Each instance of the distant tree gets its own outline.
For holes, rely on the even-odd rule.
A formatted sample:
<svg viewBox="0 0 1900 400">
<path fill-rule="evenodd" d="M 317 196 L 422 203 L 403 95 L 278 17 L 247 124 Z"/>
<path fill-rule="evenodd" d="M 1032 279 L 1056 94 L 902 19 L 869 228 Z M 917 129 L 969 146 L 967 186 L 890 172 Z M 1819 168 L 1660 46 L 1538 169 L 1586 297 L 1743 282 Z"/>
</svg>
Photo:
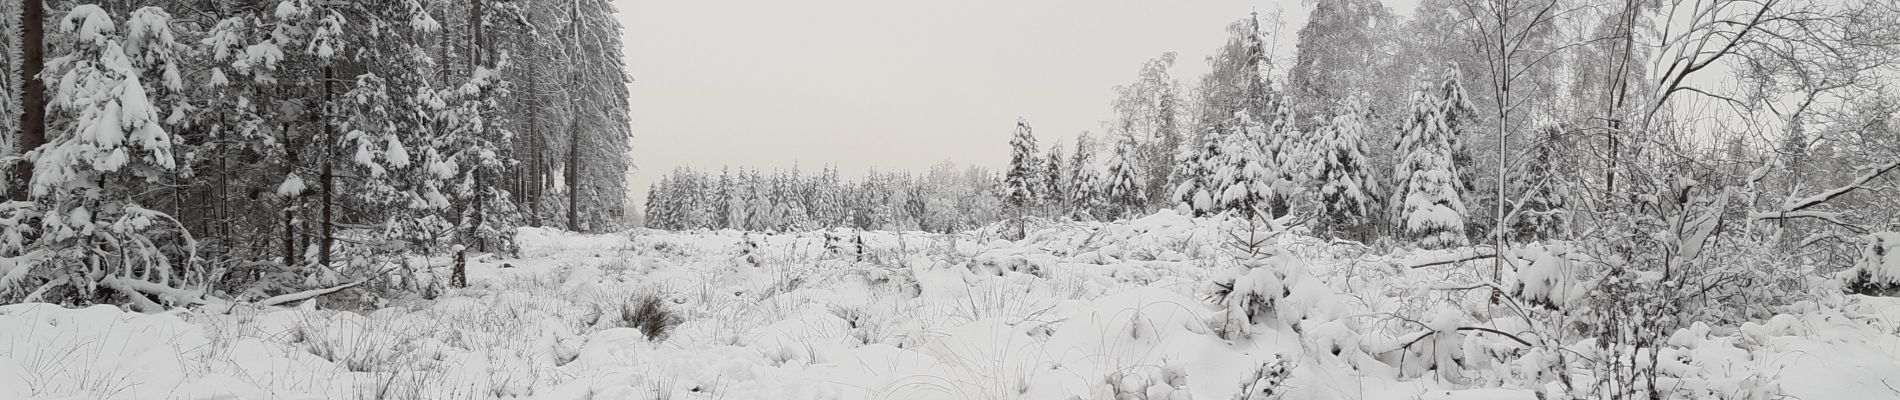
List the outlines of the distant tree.
<svg viewBox="0 0 1900 400">
<path fill-rule="evenodd" d="M 1288 72 L 1286 90 L 1296 112 L 1304 115 L 1319 116 L 1354 94 L 1365 93 L 1373 96 L 1361 99 L 1369 109 L 1376 105 L 1388 110 L 1403 100 L 1402 86 L 1388 84 L 1398 65 L 1386 53 L 1389 39 L 1385 32 L 1396 28 L 1397 17 L 1379 0 L 1318 0 L 1310 3 L 1313 7 L 1306 23 L 1297 33 L 1296 55 Z M 1322 119 L 1299 125 L 1308 129 L 1327 122 Z"/>
<path fill-rule="evenodd" d="M 1193 216 L 1203 216 L 1217 213 L 1221 208 L 1218 199 L 1224 188 L 1220 187 L 1216 174 L 1225 156 L 1221 153 L 1227 132 L 1219 131 L 1207 131 L 1197 135 L 1195 141 L 1184 143 L 1177 158 L 1184 164 L 1175 169 L 1177 186 L 1173 190 L 1173 198 L 1177 205 L 1188 208 Z"/>
<path fill-rule="evenodd" d="M 1198 88 L 1198 132 L 1231 132 L 1238 121 L 1235 117 L 1239 112 L 1245 112 L 1257 121 L 1270 121 L 1269 114 L 1275 101 L 1273 86 L 1267 75 L 1271 68 L 1270 52 L 1262 33 L 1259 14 L 1255 13 L 1228 26 L 1229 38 L 1223 47 L 1207 60 L 1211 71 L 1202 76 Z"/>
<path fill-rule="evenodd" d="M 1095 163 L 1094 140 L 1088 132 L 1082 132 L 1077 136 L 1075 153 L 1070 161 L 1068 174 L 1070 178 L 1069 201 L 1067 208 L 1072 217 L 1078 219 L 1093 218 L 1101 211 L 1104 198 L 1101 190 L 1105 180 Z"/>
<path fill-rule="evenodd" d="M 1145 207 L 1146 197 L 1142 192 L 1143 187 L 1136 158 L 1141 148 L 1132 136 L 1123 134 L 1115 147 L 1114 153 L 1108 161 L 1106 175 L 1101 191 L 1107 211 L 1106 216 L 1111 219 L 1133 218 L 1139 215 Z"/>
<path fill-rule="evenodd" d="M 1010 143 L 1012 154 L 1009 166 L 1004 178 L 1005 190 L 1004 196 L 1005 204 L 1009 209 L 1013 219 L 1014 238 L 1020 239 L 1027 233 L 1024 219 L 1030 210 L 1036 207 L 1042 197 L 1040 192 L 1047 187 L 1040 182 L 1045 173 L 1041 167 L 1036 141 L 1031 128 L 1026 120 L 1018 120 Z"/>
<path fill-rule="evenodd" d="M 1042 164 L 1044 172 L 1042 181 L 1045 187 L 1042 192 L 1043 198 L 1042 205 L 1043 213 L 1051 217 L 1059 218 L 1064 216 L 1069 200 L 1068 191 L 1073 185 L 1065 172 L 1066 166 L 1062 153 L 1062 145 L 1059 141 L 1050 146 L 1047 158 Z"/>
<path fill-rule="evenodd" d="M 1144 193 L 1150 196 L 1149 204 L 1163 204 L 1171 191 L 1170 179 L 1174 176 L 1176 149 L 1181 143 L 1181 113 L 1184 106 L 1179 82 L 1172 77 L 1170 72 L 1176 60 L 1176 53 L 1169 52 L 1143 63 L 1136 82 L 1115 88 L 1119 95 L 1114 103 L 1117 119 L 1113 126 L 1113 133 L 1133 135 L 1140 147 L 1136 157 L 1144 177 Z"/>
</svg>

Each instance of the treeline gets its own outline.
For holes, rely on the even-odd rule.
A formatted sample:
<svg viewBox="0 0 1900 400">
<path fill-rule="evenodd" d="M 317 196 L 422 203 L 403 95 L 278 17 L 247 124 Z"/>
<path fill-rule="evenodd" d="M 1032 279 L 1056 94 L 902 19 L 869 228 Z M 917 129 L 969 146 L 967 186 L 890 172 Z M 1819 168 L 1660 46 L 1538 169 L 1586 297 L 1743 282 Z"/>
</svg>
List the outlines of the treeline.
<svg viewBox="0 0 1900 400">
<path fill-rule="evenodd" d="M 671 230 L 722 229 L 787 232 L 839 227 L 885 230 L 922 230 L 936 232 L 954 232 L 997 221 L 1001 209 L 994 192 L 1001 186 L 994 173 L 980 167 L 962 167 L 946 161 L 935 166 L 926 174 L 871 171 L 856 181 L 843 180 L 835 168 L 827 166 L 816 174 L 806 175 L 796 169 L 768 171 L 722 168 L 717 174 L 681 167 L 651 185 L 646 204 L 646 226 Z"/>
<path fill-rule="evenodd" d="M 545 225 L 597 231 L 621 227 L 628 156 L 627 78 L 621 61 L 621 27 L 606 0 L 510 1 L 499 0 L 281 1 L 178 0 L 85 2 L 25 0 L 0 3 L 8 74 L 1 108 L 9 202 L 0 207 L 0 298 L 36 300 L 113 299 L 146 305 L 151 294 L 176 304 L 265 295 L 307 286 L 373 278 L 403 257 L 461 246 L 478 251 L 506 251 L 516 225 Z"/>
</svg>

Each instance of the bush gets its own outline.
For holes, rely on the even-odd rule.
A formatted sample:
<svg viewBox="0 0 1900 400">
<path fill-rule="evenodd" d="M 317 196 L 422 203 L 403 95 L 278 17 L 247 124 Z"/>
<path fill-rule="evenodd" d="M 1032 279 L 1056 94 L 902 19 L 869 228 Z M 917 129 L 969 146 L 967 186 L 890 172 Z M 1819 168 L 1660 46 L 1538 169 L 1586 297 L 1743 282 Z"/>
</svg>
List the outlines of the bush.
<svg viewBox="0 0 1900 400">
<path fill-rule="evenodd" d="M 1850 293 L 1881 296 L 1900 296 L 1900 232 L 1881 232 L 1867 235 L 1866 240 L 1867 244 L 1863 250 L 1861 258 L 1853 268 L 1843 272 L 1847 281 L 1847 289 Z"/>
<path fill-rule="evenodd" d="M 622 326 L 637 328 L 651 341 L 661 341 L 668 337 L 674 329 L 685 322 L 684 318 L 676 312 L 668 308 L 663 299 L 659 295 L 649 293 L 634 296 L 629 302 L 622 305 L 620 314 Z"/>
<path fill-rule="evenodd" d="M 1289 377 L 1293 367 L 1287 360 L 1276 355 L 1274 359 L 1263 363 L 1241 382 L 1242 390 L 1234 394 L 1234 400 L 1278 400 L 1285 394 L 1283 390 L 1285 380 Z"/>
</svg>

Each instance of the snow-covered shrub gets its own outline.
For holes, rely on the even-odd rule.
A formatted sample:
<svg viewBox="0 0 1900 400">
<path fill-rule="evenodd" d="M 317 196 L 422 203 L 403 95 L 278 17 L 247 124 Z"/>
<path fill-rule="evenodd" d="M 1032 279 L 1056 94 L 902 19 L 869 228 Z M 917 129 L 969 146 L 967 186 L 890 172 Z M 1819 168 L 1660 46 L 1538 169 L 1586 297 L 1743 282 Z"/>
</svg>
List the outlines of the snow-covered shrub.
<svg viewBox="0 0 1900 400">
<path fill-rule="evenodd" d="M 1567 308 L 1587 295 L 1591 284 L 1584 270 L 1590 264 L 1572 258 L 1584 256 L 1573 251 L 1569 243 L 1554 242 L 1550 243 L 1533 244 L 1513 249 L 1510 256 L 1519 260 L 1513 265 L 1519 265 L 1510 288 L 1510 294 L 1531 304 L 1556 309 Z"/>
<path fill-rule="evenodd" d="M 1861 256 L 1855 266 L 1841 273 L 1846 282 L 1848 290 L 1852 293 L 1889 296 L 1900 295 L 1900 232 L 1878 232 L 1866 236 Z"/>
<path fill-rule="evenodd" d="M 1221 308 L 1212 324 L 1225 338 L 1234 339 L 1250 336 L 1255 324 L 1265 322 L 1275 313 L 1275 305 L 1290 294 L 1284 283 L 1284 277 L 1273 267 L 1274 263 L 1266 259 L 1246 260 L 1215 277 L 1208 299 Z"/>
<path fill-rule="evenodd" d="M 1279 355 L 1275 355 L 1274 359 L 1263 363 L 1257 367 L 1252 374 L 1246 376 L 1240 384 L 1242 390 L 1235 393 L 1233 400 L 1277 400 L 1282 398 L 1285 393 L 1284 383 L 1290 376 L 1293 369 L 1292 363 Z"/>
<path fill-rule="evenodd" d="M 669 307 L 660 295 L 648 293 L 633 296 L 628 302 L 621 305 L 619 312 L 620 326 L 639 329 L 650 341 L 662 341 L 669 337 L 674 329 L 685 322 L 685 318 Z"/>
</svg>

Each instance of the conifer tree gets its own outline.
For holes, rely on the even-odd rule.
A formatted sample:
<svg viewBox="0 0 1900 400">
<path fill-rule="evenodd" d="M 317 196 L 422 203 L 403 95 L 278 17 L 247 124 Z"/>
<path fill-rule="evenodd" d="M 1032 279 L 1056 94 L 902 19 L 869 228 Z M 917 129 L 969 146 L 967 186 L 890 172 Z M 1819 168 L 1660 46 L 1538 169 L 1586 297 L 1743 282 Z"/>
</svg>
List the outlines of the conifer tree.
<svg viewBox="0 0 1900 400">
<path fill-rule="evenodd" d="M 1318 136 L 1322 138 L 1319 151 L 1322 216 L 1320 222 L 1322 230 L 1364 241 L 1369 235 L 1372 212 L 1377 206 L 1375 181 L 1370 177 L 1367 159 L 1366 136 L 1369 132 L 1371 117 L 1363 101 L 1355 95 L 1346 101 L 1334 118 L 1320 128 Z"/>
<path fill-rule="evenodd" d="M 1043 213 L 1051 217 L 1062 217 L 1069 201 L 1068 191 L 1072 184 L 1069 177 L 1065 173 L 1065 164 L 1063 159 L 1061 142 L 1057 142 L 1049 148 L 1049 153 L 1043 164 L 1043 180 L 1044 188 L 1042 192 L 1043 198 L 1042 205 Z"/>
<path fill-rule="evenodd" d="M 1215 175 L 1221 191 L 1218 200 L 1223 210 L 1248 219 L 1271 215 L 1277 187 L 1281 185 L 1281 175 L 1264 144 L 1268 128 L 1248 115 L 1243 113 L 1238 115 L 1234 132 L 1224 135 L 1221 152 L 1224 156 Z"/>
<path fill-rule="evenodd" d="M 1132 136 L 1122 134 L 1114 149 L 1114 153 L 1108 161 L 1105 180 L 1102 187 L 1107 216 L 1112 219 L 1131 218 L 1138 216 L 1142 211 L 1146 198 L 1142 192 L 1142 180 L 1139 174 L 1139 167 L 1135 158 L 1140 150 L 1138 144 Z"/>
<path fill-rule="evenodd" d="M 1204 216 L 1216 213 L 1222 208 L 1218 199 L 1224 188 L 1218 186 L 1216 175 L 1224 158 L 1222 151 L 1224 138 L 1227 132 L 1210 130 L 1199 134 L 1194 141 L 1183 143 L 1179 158 L 1185 164 L 1175 170 L 1178 175 L 1174 180 L 1178 184 L 1173 190 L 1174 201 L 1180 206 L 1189 209 L 1194 216 Z"/>
<path fill-rule="evenodd" d="M 1422 248 L 1442 248 L 1466 245 L 1466 209 L 1462 198 L 1463 188 L 1459 181 L 1452 144 L 1452 108 L 1445 106 L 1446 99 L 1435 85 L 1412 94 L 1411 113 L 1403 123 L 1397 150 L 1402 155 L 1394 173 L 1395 184 L 1393 196 L 1393 224 L 1403 238 Z"/>
<path fill-rule="evenodd" d="M 1522 204 L 1507 205 L 1507 212 L 1513 212 L 1509 227 L 1514 240 L 1525 242 L 1547 240 L 1562 237 L 1568 221 L 1565 209 L 1569 194 L 1559 176 L 1558 169 L 1564 166 L 1563 160 L 1568 144 L 1564 137 L 1564 127 L 1550 126 L 1539 130 L 1540 136 L 1532 149 L 1532 158 L 1525 163 L 1525 170 L 1512 178 L 1513 193 L 1521 193 Z"/>
<path fill-rule="evenodd" d="M 1070 161 L 1069 168 L 1070 181 L 1068 212 L 1074 219 L 1094 218 L 1100 212 L 1104 197 L 1101 191 L 1104 179 L 1094 160 L 1094 140 L 1088 132 L 1082 132 L 1077 136 L 1075 153 Z"/>
<path fill-rule="evenodd" d="M 1042 197 L 1040 194 L 1045 187 L 1041 182 L 1041 178 L 1045 173 L 1040 166 L 1040 159 L 1035 138 L 1028 121 L 1019 119 L 1010 143 L 1012 151 L 1009 167 L 1005 175 L 1004 197 L 1006 206 L 1013 217 L 1011 230 L 1014 231 L 1013 237 L 1019 239 L 1024 236 L 1026 228 L 1024 219 L 1029 211 L 1036 207 Z"/>
</svg>

